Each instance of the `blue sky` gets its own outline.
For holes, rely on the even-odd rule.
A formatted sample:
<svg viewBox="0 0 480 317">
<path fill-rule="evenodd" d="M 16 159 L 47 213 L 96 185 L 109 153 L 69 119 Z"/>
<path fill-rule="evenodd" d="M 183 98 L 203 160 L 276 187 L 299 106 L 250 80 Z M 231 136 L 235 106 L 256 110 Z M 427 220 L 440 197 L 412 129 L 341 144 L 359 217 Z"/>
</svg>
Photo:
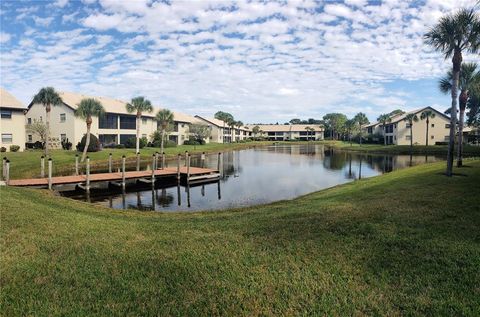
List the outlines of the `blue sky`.
<svg viewBox="0 0 480 317">
<path fill-rule="evenodd" d="M 342 112 L 350 116 L 362 110 L 373 120 L 380 114 L 398 108 L 409 110 L 424 106 L 432 106 L 443 111 L 449 104 L 449 97 L 438 93 L 436 82 L 451 64 L 424 44 L 421 37 L 442 15 L 463 6 L 472 6 L 476 1 L 383 1 L 347 0 L 340 2 L 291 1 L 273 2 L 237 1 L 68 0 L 50 1 L 3 1 L 1 5 L 0 55 L 1 85 L 27 104 L 38 89 L 44 86 L 53 86 L 57 89 L 126 100 L 143 94 L 157 106 L 192 114 L 211 116 L 218 110 L 228 111 L 244 122 L 282 123 L 292 118 L 320 118 L 328 112 Z M 465 61 L 478 61 L 478 56 L 465 55 Z"/>
</svg>

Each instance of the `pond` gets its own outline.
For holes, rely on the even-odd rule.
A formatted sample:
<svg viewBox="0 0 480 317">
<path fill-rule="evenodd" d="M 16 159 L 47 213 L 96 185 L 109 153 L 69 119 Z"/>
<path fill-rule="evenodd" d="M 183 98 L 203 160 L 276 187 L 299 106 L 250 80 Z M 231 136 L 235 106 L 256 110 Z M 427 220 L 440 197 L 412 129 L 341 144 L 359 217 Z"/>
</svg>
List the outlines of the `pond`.
<svg viewBox="0 0 480 317">
<path fill-rule="evenodd" d="M 116 209 L 134 208 L 139 210 L 178 211 L 214 210 L 257 205 L 293 198 L 357 179 L 370 177 L 410 166 L 444 159 L 440 156 L 374 155 L 344 152 L 316 144 L 306 144 L 302 145 L 275 145 L 223 153 L 220 166 L 222 176 L 220 181 L 192 186 L 177 183 L 176 179 L 157 179 L 154 189 L 150 184 L 127 186 L 126 190 L 106 188 L 93 188 L 88 196 L 83 191 L 67 189 L 59 191 L 64 196 L 94 203 Z M 206 155 L 205 166 L 217 170 L 218 155 Z M 200 166 L 200 157 L 192 156 L 192 166 Z M 169 162 L 172 166 L 177 163 Z"/>
</svg>

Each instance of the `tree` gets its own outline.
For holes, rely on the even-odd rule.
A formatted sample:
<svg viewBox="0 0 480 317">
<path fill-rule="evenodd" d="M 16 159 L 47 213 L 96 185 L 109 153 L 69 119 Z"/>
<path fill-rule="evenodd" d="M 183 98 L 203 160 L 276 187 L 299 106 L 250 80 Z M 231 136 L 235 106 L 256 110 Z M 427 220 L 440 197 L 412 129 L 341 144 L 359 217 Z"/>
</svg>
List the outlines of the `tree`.
<svg viewBox="0 0 480 317">
<path fill-rule="evenodd" d="M 392 117 L 404 114 L 406 112 L 400 109 L 397 109 L 392 111 L 389 114 L 390 117 Z"/>
<path fill-rule="evenodd" d="M 174 120 L 174 115 L 170 110 L 166 109 L 161 109 L 156 115 L 155 119 L 160 125 L 162 135 L 161 142 L 161 148 L 160 152 L 163 153 L 164 151 L 164 147 L 165 133 L 167 129 L 170 124 L 173 124 Z"/>
<path fill-rule="evenodd" d="M 295 125 L 301 124 L 301 120 L 297 118 L 293 118 L 295 119 L 291 119 L 289 122 L 290 124 Z"/>
<path fill-rule="evenodd" d="M 136 153 L 139 153 L 140 131 L 140 121 L 142 114 L 142 113 L 147 112 L 151 113 L 153 110 L 153 106 L 152 106 L 150 101 L 141 96 L 130 99 L 132 101 L 126 105 L 126 110 L 130 113 L 136 112 Z"/>
<path fill-rule="evenodd" d="M 237 121 L 236 120 L 235 125 L 238 129 L 239 134 L 241 133 L 240 130 L 240 128 L 244 125 L 242 121 Z"/>
<path fill-rule="evenodd" d="M 370 123 L 367 117 L 364 113 L 360 112 L 354 116 L 354 118 L 355 122 L 358 124 L 359 128 L 359 140 L 360 146 L 362 145 L 363 131 L 362 127 L 365 125 Z"/>
<path fill-rule="evenodd" d="M 26 125 L 26 132 L 38 135 L 43 145 L 43 147 L 45 147 L 48 133 L 48 128 L 46 124 L 41 121 L 34 120 L 33 123 L 29 124 Z"/>
<path fill-rule="evenodd" d="M 191 133 L 195 139 L 196 140 L 205 140 L 209 138 L 211 134 L 211 130 L 209 126 L 204 124 L 191 124 L 189 128 L 190 135 Z"/>
<path fill-rule="evenodd" d="M 41 104 L 45 107 L 46 113 L 46 136 L 44 149 L 45 151 L 45 155 L 48 155 L 49 146 L 50 126 L 50 117 L 51 107 L 61 105 L 63 102 L 61 98 L 58 94 L 53 87 L 44 87 L 46 88 L 41 88 L 39 92 L 34 96 L 32 103 L 35 104 Z"/>
<path fill-rule="evenodd" d="M 452 58 L 452 67 L 451 111 L 450 122 L 450 126 L 449 143 L 447 155 L 447 163 L 446 176 L 452 176 L 454 148 L 454 140 L 456 128 L 457 102 L 458 86 L 462 60 L 462 52 L 464 51 L 475 54 L 480 50 L 480 16 L 472 9 L 461 9 L 453 14 L 448 14 L 442 17 L 437 24 L 433 27 L 424 35 L 425 43 L 431 46 L 437 51 L 443 53 L 445 59 Z"/>
<path fill-rule="evenodd" d="M 337 139 L 336 132 L 338 136 L 338 134 L 339 130 L 340 132 L 344 126 L 346 121 L 347 121 L 347 117 L 343 114 L 339 113 L 330 113 L 323 116 L 324 123 L 327 129 L 330 130 L 332 139 Z"/>
<path fill-rule="evenodd" d="M 219 120 L 223 121 L 223 125 L 222 136 L 223 143 L 225 143 L 225 128 L 226 124 L 230 121 L 233 121 L 233 116 L 229 113 L 221 111 L 219 111 L 215 113 L 214 117 Z"/>
<path fill-rule="evenodd" d="M 428 137 L 429 125 L 430 119 L 435 117 L 435 113 L 431 110 L 426 110 L 421 113 L 420 118 L 422 120 L 426 120 L 426 146 L 428 146 Z"/>
<path fill-rule="evenodd" d="M 413 147 L 413 124 L 414 122 L 418 122 L 418 117 L 417 115 L 413 113 L 410 113 L 405 116 L 404 121 L 405 121 L 409 124 L 410 134 L 410 146 Z"/>
<path fill-rule="evenodd" d="M 83 153 L 81 158 L 81 162 L 85 161 L 87 151 L 90 143 L 90 133 L 92 121 L 92 117 L 95 116 L 99 117 L 104 115 L 105 110 L 100 102 L 92 98 L 86 98 L 81 100 L 81 102 L 77 105 L 77 109 L 75 111 L 75 116 L 84 119 L 86 122 L 87 129 L 86 136 L 85 147 L 84 145 Z"/>
<path fill-rule="evenodd" d="M 345 128 L 347 133 L 348 139 L 349 137 L 350 146 L 352 146 L 352 135 L 356 129 L 357 129 L 358 125 L 355 119 L 348 119 L 345 124 Z"/>
<path fill-rule="evenodd" d="M 462 157 L 463 151 L 463 132 L 465 117 L 465 111 L 467 107 L 471 92 L 477 90 L 480 83 L 480 72 L 477 68 L 477 63 L 465 63 L 461 65 L 458 88 L 460 92 L 458 101 L 459 105 L 458 135 L 457 164 L 458 168 L 463 165 Z M 451 93 L 453 76 L 453 72 L 451 69 L 447 74 L 447 75 L 440 79 L 439 86 L 440 91 L 446 94 Z"/>
<path fill-rule="evenodd" d="M 383 131 L 384 141 L 384 145 L 387 145 L 386 128 L 386 124 L 391 122 L 391 118 L 389 114 L 381 114 L 377 119 L 377 121 L 381 123 Z"/>
<path fill-rule="evenodd" d="M 257 125 L 253 127 L 252 130 L 254 137 L 256 137 L 256 136 L 260 131 L 260 127 Z"/>
<path fill-rule="evenodd" d="M 470 97 L 468 101 L 468 107 L 469 111 L 467 113 L 467 124 L 474 127 L 480 128 L 480 91 L 478 92 L 473 92 Z"/>
</svg>

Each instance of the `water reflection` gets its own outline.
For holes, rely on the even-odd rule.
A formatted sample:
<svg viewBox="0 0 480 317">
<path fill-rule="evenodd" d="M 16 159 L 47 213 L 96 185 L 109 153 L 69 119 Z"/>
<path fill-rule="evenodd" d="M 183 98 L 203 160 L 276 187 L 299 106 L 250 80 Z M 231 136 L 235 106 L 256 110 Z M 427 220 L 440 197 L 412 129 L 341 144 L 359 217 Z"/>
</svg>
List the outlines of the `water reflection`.
<svg viewBox="0 0 480 317">
<path fill-rule="evenodd" d="M 203 210 L 228 208 L 253 205 L 294 198 L 304 194 L 358 179 L 369 177 L 414 165 L 435 161 L 443 158 L 432 156 L 398 155 L 368 155 L 344 152 L 313 143 L 303 145 L 278 145 L 239 151 L 232 151 L 221 154 L 207 155 L 203 161 L 200 156 L 192 155 L 191 160 L 192 166 L 203 166 L 220 170 L 222 176 L 220 180 L 212 183 L 193 185 L 178 183 L 176 177 L 159 179 L 153 184 L 129 183 L 125 190 L 115 186 L 109 187 L 93 187 L 87 197 L 83 191 L 68 190 L 61 193 L 66 196 L 119 209 L 133 208 L 140 210 L 174 211 L 179 210 Z M 170 162 L 170 166 L 176 166 L 177 162 Z"/>
</svg>

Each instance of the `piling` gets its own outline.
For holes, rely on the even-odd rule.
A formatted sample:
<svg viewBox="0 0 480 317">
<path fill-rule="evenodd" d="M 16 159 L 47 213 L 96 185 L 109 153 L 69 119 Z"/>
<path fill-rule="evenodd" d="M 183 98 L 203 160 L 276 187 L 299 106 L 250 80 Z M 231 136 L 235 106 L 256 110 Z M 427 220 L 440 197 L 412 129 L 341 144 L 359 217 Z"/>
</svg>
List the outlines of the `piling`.
<svg viewBox="0 0 480 317">
<path fill-rule="evenodd" d="M 188 151 L 185 151 L 185 164 L 184 164 L 186 168 L 187 164 L 187 158 L 189 154 Z"/>
<path fill-rule="evenodd" d="M 191 181 L 190 180 L 190 170 L 191 158 L 189 154 L 187 157 L 187 182 Z"/>
<path fill-rule="evenodd" d="M 155 152 L 155 168 L 158 169 L 159 169 L 159 163 L 158 165 L 159 159 L 158 160 L 159 155 L 159 152 Z"/>
<path fill-rule="evenodd" d="M 152 185 L 154 184 L 155 180 L 155 168 L 156 170 L 155 164 L 156 158 L 155 154 L 152 154 L 152 159 L 151 176 L 151 181 Z"/>
<path fill-rule="evenodd" d="M 41 178 L 44 178 L 45 176 L 45 158 L 42 154 L 41 159 Z"/>
<path fill-rule="evenodd" d="M 218 155 L 217 164 L 217 169 L 220 173 L 221 161 L 221 154 L 219 151 Z"/>
<path fill-rule="evenodd" d="M 136 155 L 136 171 L 140 171 L 140 152 L 137 152 Z"/>
<path fill-rule="evenodd" d="M 109 173 L 112 173 L 112 153 L 109 153 L 108 169 Z"/>
<path fill-rule="evenodd" d="M 201 167 L 204 168 L 205 164 L 205 153 L 204 151 L 201 155 Z"/>
<path fill-rule="evenodd" d="M 4 172 L 6 186 L 7 185 L 9 184 L 10 176 L 10 162 L 7 158 L 5 161 L 5 167 Z"/>
<path fill-rule="evenodd" d="M 52 190 L 52 160 L 50 157 L 48 160 L 48 186 L 49 190 Z"/>
<path fill-rule="evenodd" d="M 86 162 L 86 185 L 85 189 L 88 194 L 90 191 L 90 159 L 87 155 Z"/>
<path fill-rule="evenodd" d="M 162 169 L 165 169 L 165 152 L 163 152 L 162 155 Z"/>
<path fill-rule="evenodd" d="M 177 159 L 177 181 L 180 182 L 180 176 L 181 176 L 180 172 L 181 158 L 181 154 L 178 154 Z"/>
<path fill-rule="evenodd" d="M 122 189 L 125 190 L 125 163 L 126 159 L 124 154 L 122 157 Z"/>
<path fill-rule="evenodd" d="M 76 154 L 75 157 L 75 175 L 79 175 L 79 161 L 78 154 Z"/>
</svg>

